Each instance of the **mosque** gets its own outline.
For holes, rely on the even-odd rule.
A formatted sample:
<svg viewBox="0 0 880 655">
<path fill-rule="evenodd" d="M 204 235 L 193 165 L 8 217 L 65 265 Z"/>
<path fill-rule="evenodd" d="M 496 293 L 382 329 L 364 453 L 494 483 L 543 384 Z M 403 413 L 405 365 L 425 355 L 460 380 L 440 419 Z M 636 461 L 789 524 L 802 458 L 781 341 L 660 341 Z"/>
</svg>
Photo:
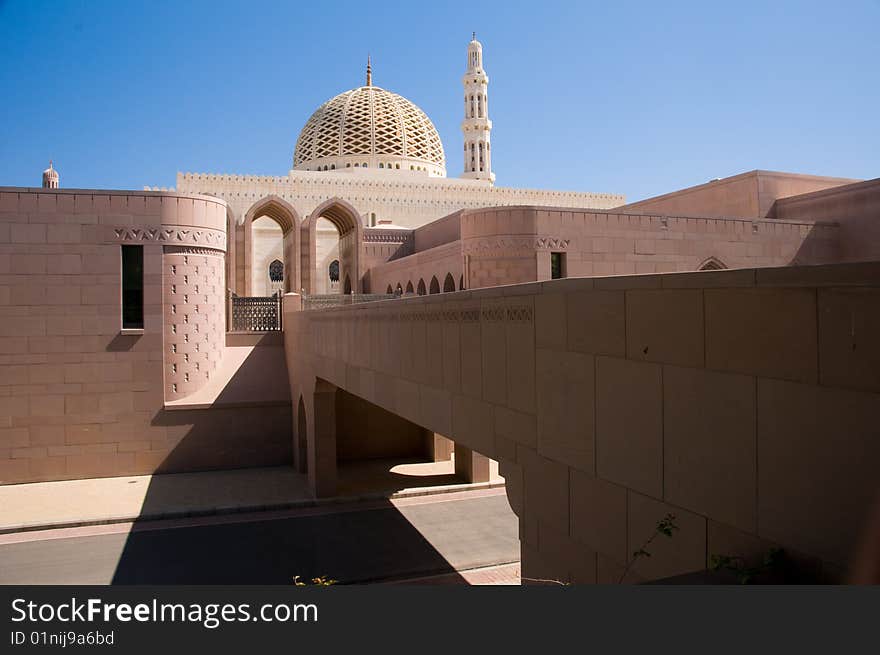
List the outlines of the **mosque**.
<svg viewBox="0 0 880 655">
<path fill-rule="evenodd" d="M 236 289 L 245 295 L 268 296 L 280 287 L 280 268 L 292 272 L 283 252 L 284 232 L 306 218 L 315 224 L 315 250 L 303 278 L 312 280 L 308 287 L 285 285 L 286 289 L 319 295 L 344 290 L 339 281 L 339 228 L 334 223 L 332 201 L 342 200 L 349 205 L 364 230 L 366 241 L 400 242 L 407 232 L 463 209 L 496 206 L 528 205 L 606 209 L 624 204 L 623 195 L 522 189 L 496 186 L 493 171 L 488 87 L 489 79 L 483 63 L 483 47 L 474 34 L 467 48 L 467 63 L 463 78 L 463 119 L 461 124 L 464 170 L 458 178 L 447 177 L 445 148 L 432 121 L 416 104 L 397 94 L 373 84 L 371 66 L 368 58 L 365 85 L 342 93 L 323 103 L 306 122 L 296 143 L 291 170 L 281 177 L 192 173 L 178 173 L 178 192 L 212 195 L 226 200 L 236 219 L 237 265 L 239 272 Z M 275 203 L 260 203 L 269 197 L 276 199 Z"/>
<path fill-rule="evenodd" d="M 627 559 L 624 547 L 673 507 L 696 540 L 676 540 L 686 560 L 669 569 L 641 572 L 646 580 L 705 567 L 708 539 L 776 544 L 838 567 L 847 564 L 858 517 L 876 488 L 880 300 L 880 181 L 755 170 L 628 204 L 622 195 L 517 189 L 494 184 L 487 76 L 480 42 L 469 42 L 463 82 L 463 172 L 447 178 L 445 148 L 431 120 L 411 101 L 374 85 L 369 61 L 364 86 L 336 95 L 313 112 L 299 135 L 287 176 L 179 173 L 176 190 L 67 189 L 53 164 L 43 172 L 42 188 L 0 188 L 0 484 L 249 467 L 294 466 L 314 497 L 333 497 L 351 462 L 405 458 L 448 463 L 449 476 L 464 482 L 487 482 L 495 460 L 520 523 L 524 577 L 608 582 Z"/>
</svg>

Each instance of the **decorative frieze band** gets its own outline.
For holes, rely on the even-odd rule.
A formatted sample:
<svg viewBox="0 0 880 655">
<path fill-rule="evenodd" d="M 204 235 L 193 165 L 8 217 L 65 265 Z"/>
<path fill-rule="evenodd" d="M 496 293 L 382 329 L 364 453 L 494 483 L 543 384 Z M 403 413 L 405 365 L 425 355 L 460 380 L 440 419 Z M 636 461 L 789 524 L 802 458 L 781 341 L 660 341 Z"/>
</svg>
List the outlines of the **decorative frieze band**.
<svg viewBox="0 0 880 655">
<path fill-rule="evenodd" d="M 122 243 L 135 243 L 154 242 L 172 244 L 190 244 L 223 250 L 226 248 L 226 235 L 223 231 L 200 228 L 166 227 L 138 227 L 125 226 L 112 228 L 112 240 Z"/>
<path fill-rule="evenodd" d="M 321 324 L 326 323 L 337 325 L 348 318 L 375 324 L 407 324 L 421 322 L 458 322 L 462 323 L 497 322 L 532 322 L 534 318 L 534 310 L 531 304 L 520 303 L 514 304 L 501 303 L 495 304 L 490 303 L 479 306 L 456 308 L 433 307 L 427 308 L 402 308 L 398 311 L 368 312 L 364 315 L 353 317 L 342 315 L 338 312 L 316 313 L 309 318 L 312 322 Z"/>
<path fill-rule="evenodd" d="M 501 252 L 507 252 L 524 253 L 543 250 L 551 250 L 556 251 L 567 250 L 570 244 L 570 240 L 551 236 L 519 237 L 492 237 L 472 239 L 463 243 L 462 249 L 464 254 L 477 255 L 493 254 Z"/>
<path fill-rule="evenodd" d="M 224 256 L 224 251 L 212 248 L 189 246 L 175 246 L 165 245 L 163 252 L 169 254 L 201 255 L 212 256 Z"/>
<path fill-rule="evenodd" d="M 412 240 L 412 232 L 405 230 L 399 230 L 377 231 L 373 229 L 364 230 L 363 239 L 364 243 L 387 243 L 402 244 Z"/>
</svg>

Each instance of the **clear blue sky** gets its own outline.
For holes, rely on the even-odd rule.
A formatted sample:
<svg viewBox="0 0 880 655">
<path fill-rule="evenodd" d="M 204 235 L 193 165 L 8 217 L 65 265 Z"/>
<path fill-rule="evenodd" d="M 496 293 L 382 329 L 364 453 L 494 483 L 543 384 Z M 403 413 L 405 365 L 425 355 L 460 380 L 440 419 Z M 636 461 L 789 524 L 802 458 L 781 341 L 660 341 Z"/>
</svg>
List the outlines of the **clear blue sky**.
<svg viewBox="0 0 880 655">
<path fill-rule="evenodd" d="M 50 157 L 55 159 L 64 187 L 141 189 L 144 185 L 174 186 L 176 171 L 286 174 L 298 132 L 313 110 L 329 97 L 363 83 L 366 54 L 373 54 L 374 83 L 410 98 L 431 117 L 445 142 L 449 176 L 460 175 L 461 79 L 472 29 L 484 45 L 484 63 L 489 74 L 494 163 L 498 185 L 624 193 L 633 200 L 755 168 L 866 178 L 880 175 L 880 1 L 824 2 L 493 2 L 189 2 L 0 0 L 0 185 L 36 186 Z"/>
</svg>

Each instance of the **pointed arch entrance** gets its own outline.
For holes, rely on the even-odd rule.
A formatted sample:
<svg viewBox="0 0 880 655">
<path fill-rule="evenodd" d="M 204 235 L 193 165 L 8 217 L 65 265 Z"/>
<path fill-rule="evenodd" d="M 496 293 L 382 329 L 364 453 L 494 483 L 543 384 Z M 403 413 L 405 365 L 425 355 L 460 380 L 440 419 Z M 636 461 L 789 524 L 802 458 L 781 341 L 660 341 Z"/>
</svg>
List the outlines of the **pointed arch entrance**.
<svg viewBox="0 0 880 655">
<path fill-rule="evenodd" d="M 264 295 L 262 286 L 257 281 L 269 275 L 268 267 L 255 260 L 255 251 L 260 249 L 254 228 L 254 221 L 266 222 L 271 219 L 280 229 L 282 273 L 282 290 L 286 292 L 298 289 L 301 282 L 300 264 L 298 254 L 300 250 L 300 217 L 294 208 L 286 201 L 274 194 L 263 198 L 252 205 L 245 215 L 243 223 L 244 249 L 243 255 L 235 264 L 244 268 L 244 284 L 243 295 Z M 274 255 L 269 258 L 270 262 L 276 259 Z"/>
<path fill-rule="evenodd" d="M 363 239 L 363 227 L 360 215 L 354 207 L 340 198 L 332 198 L 319 205 L 303 223 L 300 239 L 301 247 L 301 285 L 307 294 L 319 293 L 317 251 L 317 224 L 319 219 L 326 219 L 335 227 L 339 234 L 338 257 L 338 275 L 341 282 L 340 287 L 345 293 L 361 293 L 367 291 L 363 287 L 363 272 L 361 268 L 361 254 Z"/>
</svg>

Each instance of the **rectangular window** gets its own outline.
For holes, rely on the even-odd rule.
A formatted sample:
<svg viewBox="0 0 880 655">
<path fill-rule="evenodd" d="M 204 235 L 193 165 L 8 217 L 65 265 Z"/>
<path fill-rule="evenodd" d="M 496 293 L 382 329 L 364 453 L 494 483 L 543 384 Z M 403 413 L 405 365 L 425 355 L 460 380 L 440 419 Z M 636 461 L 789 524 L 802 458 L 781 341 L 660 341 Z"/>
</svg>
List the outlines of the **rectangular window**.
<svg viewBox="0 0 880 655">
<path fill-rule="evenodd" d="M 560 279 L 566 277 L 565 264 L 565 253 L 553 252 L 551 255 L 551 279 Z"/>
<path fill-rule="evenodd" d="M 121 249 L 122 253 L 122 329 L 143 329 L 144 325 L 143 292 L 143 246 L 122 245 Z"/>
</svg>

